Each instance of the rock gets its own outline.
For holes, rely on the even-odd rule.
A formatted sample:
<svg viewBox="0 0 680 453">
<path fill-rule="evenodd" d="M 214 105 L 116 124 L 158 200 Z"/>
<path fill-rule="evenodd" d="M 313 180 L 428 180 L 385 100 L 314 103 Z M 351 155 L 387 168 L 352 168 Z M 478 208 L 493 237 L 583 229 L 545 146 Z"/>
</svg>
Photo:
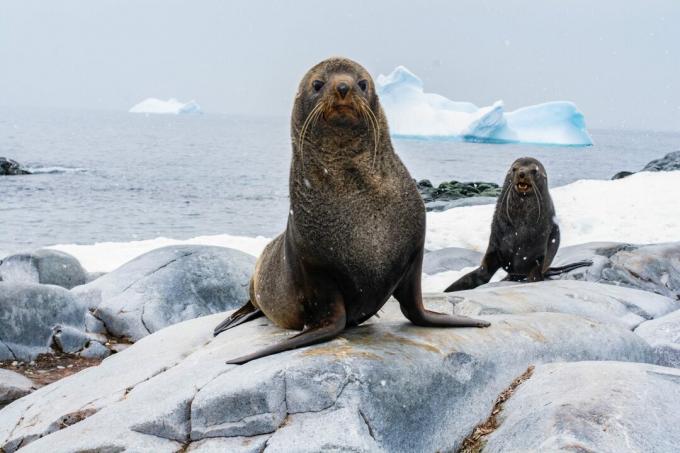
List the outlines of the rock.
<svg viewBox="0 0 680 453">
<path fill-rule="evenodd" d="M 456 247 L 450 247 L 429 252 L 424 255 L 422 272 L 426 274 L 433 275 L 442 272 L 455 270 L 456 271 L 469 267 L 478 267 L 482 261 L 483 254 L 479 252 L 467 249 Z"/>
<path fill-rule="evenodd" d="M 635 333 L 639 335 L 649 343 L 655 350 L 657 359 L 656 363 L 665 366 L 680 368 L 680 311 L 676 311 L 667 315 L 654 320 L 646 321 L 636 328 Z"/>
<path fill-rule="evenodd" d="M 248 287 L 250 276 L 254 268 L 255 258 L 242 252 L 222 247 L 187 245 L 180 245 L 160 248 L 147 253 L 88 284 L 76 288 L 72 291 L 89 307 L 94 310 L 94 315 L 104 322 L 107 329 L 113 336 L 130 338 L 134 341 L 172 324 L 197 317 L 240 307 L 248 300 Z"/>
<path fill-rule="evenodd" d="M 662 158 L 654 160 L 648 163 L 641 171 L 648 171 L 652 172 L 661 171 L 671 171 L 680 170 L 680 151 L 676 151 L 667 154 Z"/>
<path fill-rule="evenodd" d="M 622 179 L 631 175 L 635 173 L 634 172 L 626 171 L 621 171 L 617 173 L 610 179 L 613 180 Z"/>
<path fill-rule="evenodd" d="M 58 286 L 30 284 L 15 284 L 0 281 L 0 341 L 10 353 L 0 351 L 0 360 L 13 358 L 28 361 L 34 359 L 38 354 L 59 351 L 61 347 L 67 348 L 67 352 L 76 352 L 86 347 L 90 339 L 86 332 L 85 319 L 86 308 L 67 290 Z"/>
<path fill-rule="evenodd" d="M 16 175 L 27 175 L 32 173 L 22 168 L 20 164 L 14 160 L 3 157 L 0 157 L 0 176 L 5 175 L 11 176 Z"/>
<path fill-rule="evenodd" d="M 531 364 L 578 360 L 611 360 L 648 362 L 654 359 L 650 346 L 641 338 L 615 322 L 607 324 L 568 314 L 537 312 L 518 315 L 491 315 L 489 328 L 434 329 L 417 327 L 405 321 L 396 302 L 389 301 L 376 319 L 348 330 L 332 341 L 263 358 L 241 366 L 227 365 L 225 360 L 248 353 L 295 333 L 276 328 L 265 319 L 249 322 L 213 338 L 211 329 L 224 318 L 225 312 L 187 321 L 156 332 L 96 366 L 42 388 L 0 411 L 0 448 L 9 453 L 22 446 L 22 452 L 131 451 L 141 452 L 212 451 L 219 449 L 242 451 L 455 451 L 472 428 L 487 418 L 497 395 Z M 451 311 L 451 306 L 442 295 L 425 300 L 430 309 Z M 606 291 L 619 288 L 595 284 Z M 568 282 L 585 287 L 588 283 Z M 509 296 L 506 304 L 517 302 Z"/>
<path fill-rule="evenodd" d="M 0 280 L 12 283 L 38 283 L 55 285 L 70 289 L 76 286 L 84 284 L 90 280 L 88 274 L 82 267 L 76 258 L 64 252 L 48 249 L 42 249 L 29 253 L 16 254 L 5 258 L 0 262 Z"/>
<path fill-rule="evenodd" d="M 641 171 L 655 172 L 662 171 L 673 171 L 680 170 L 680 150 L 666 154 L 663 158 L 656 159 L 648 163 Z M 611 178 L 612 180 L 619 179 L 629 176 L 636 172 L 622 171 L 616 174 Z"/>
<path fill-rule="evenodd" d="M 35 388 L 31 380 L 18 373 L 8 370 L 0 369 L 0 409 L 6 405 L 32 392 Z"/>
<path fill-rule="evenodd" d="M 575 270 L 558 277 L 562 279 L 583 280 L 625 286 L 652 292 L 674 298 L 680 299 L 680 242 L 663 244 L 639 245 L 620 243 L 591 243 L 560 249 L 556 257 L 553 265 L 558 266 L 579 260 L 588 259 L 593 260 L 593 265 Z"/>
<path fill-rule="evenodd" d="M 443 294 L 439 296 L 449 300 L 454 306 L 454 313 L 476 317 L 480 315 L 499 314 L 516 314 L 536 312 L 551 312 L 568 313 L 601 322 L 618 325 L 624 328 L 632 330 L 643 322 L 680 309 L 680 301 L 643 291 L 610 285 L 604 285 L 588 282 L 559 280 L 536 283 L 507 283 L 486 285 L 470 290 Z"/>
<path fill-rule="evenodd" d="M 537 366 L 532 377 L 519 386 L 498 416 L 500 427 L 488 437 L 483 452 L 533 451 L 636 452 L 678 452 L 680 437 L 680 370 L 645 364 L 612 362 L 578 362 L 574 363 L 556 363 Z"/>
<path fill-rule="evenodd" d="M 453 207 L 477 204 L 486 204 L 495 203 L 496 197 L 500 194 L 501 189 L 496 183 L 476 182 L 463 183 L 456 181 L 442 182 L 436 189 L 428 179 L 417 182 L 418 189 L 426 205 L 427 211 L 440 211 Z M 473 197 L 479 197 L 483 199 L 477 202 L 460 200 Z"/>
</svg>

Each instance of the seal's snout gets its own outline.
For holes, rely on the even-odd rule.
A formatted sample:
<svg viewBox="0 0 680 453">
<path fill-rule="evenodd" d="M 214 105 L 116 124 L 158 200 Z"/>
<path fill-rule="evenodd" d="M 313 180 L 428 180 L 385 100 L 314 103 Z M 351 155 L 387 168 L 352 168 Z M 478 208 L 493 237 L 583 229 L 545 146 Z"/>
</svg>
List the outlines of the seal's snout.
<svg viewBox="0 0 680 453">
<path fill-rule="evenodd" d="M 349 84 L 344 81 L 340 81 L 336 86 L 336 90 L 339 95 L 343 100 L 349 92 L 350 88 Z"/>
<path fill-rule="evenodd" d="M 526 193 L 530 191 L 534 183 L 533 178 L 534 173 L 531 169 L 525 166 L 521 166 L 513 168 L 514 174 L 514 178 L 515 188 L 518 192 L 522 193 Z"/>
</svg>

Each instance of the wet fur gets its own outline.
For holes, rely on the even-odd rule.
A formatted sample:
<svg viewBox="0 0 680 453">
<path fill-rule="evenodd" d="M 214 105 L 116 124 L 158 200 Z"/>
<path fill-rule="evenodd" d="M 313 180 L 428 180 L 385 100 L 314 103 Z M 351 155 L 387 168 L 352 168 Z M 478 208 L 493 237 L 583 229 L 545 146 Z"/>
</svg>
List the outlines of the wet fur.
<svg viewBox="0 0 680 453">
<path fill-rule="evenodd" d="M 392 147 L 387 123 L 370 76 L 361 66 L 347 59 L 333 58 L 314 66 L 301 81 L 292 114 L 291 133 L 293 152 L 289 183 L 291 207 L 285 231 L 271 242 L 260 256 L 251 284 L 251 301 L 217 328 L 216 335 L 242 317 L 260 310 L 279 327 L 304 331 L 282 343 L 228 362 L 241 363 L 270 354 L 332 338 L 348 326 L 358 325 L 373 316 L 394 293 L 406 317 L 418 325 L 463 326 L 485 326 L 487 322 L 429 312 L 422 305 L 420 282 L 425 230 L 425 207 L 413 180 Z M 326 80 L 326 87 L 339 77 L 355 83 L 349 96 L 356 113 L 355 117 L 333 116 L 334 94 L 328 91 L 315 92 L 312 87 L 313 80 Z M 367 80 L 366 93 L 356 87 L 359 80 Z"/>
<path fill-rule="evenodd" d="M 542 164 L 536 159 L 525 157 L 516 160 L 508 172 L 495 208 L 488 247 L 480 267 L 462 277 L 447 288 L 445 292 L 459 291 L 474 288 L 488 282 L 499 268 L 503 268 L 508 274 L 505 280 L 535 282 L 580 267 L 593 264 L 587 261 L 575 263 L 559 268 L 549 268 L 560 245 L 560 234 L 559 227 L 555 221 L 555 210 L 548 188 L 547 174 Z M 537 170 L 531 177 L 532 190 L 527 193 L 521 193 L 515 189 L 517 182 L 514 169 Z"/>
</svg>

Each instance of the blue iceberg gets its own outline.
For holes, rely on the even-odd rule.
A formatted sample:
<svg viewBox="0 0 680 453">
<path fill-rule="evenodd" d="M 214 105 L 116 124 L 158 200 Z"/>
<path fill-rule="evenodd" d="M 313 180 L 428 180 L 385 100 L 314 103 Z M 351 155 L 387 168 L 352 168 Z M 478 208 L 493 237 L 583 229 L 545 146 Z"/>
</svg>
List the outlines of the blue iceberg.
<svg viewBox="0 0 680 453">
<path fill-rule="evenodd" d="M 584 117 L 575 104 L 567 101 L 550 102 L 522 108 L 507 113 L 501 100 L 488 107 L 480 107 L 468 102 L 455 102 L 437 94 L 423 92 L 423 81 L 403 66 L 399 66 L 387 76 L 379 75 L 377 79 L 377 91 L 388 119 L 391 132 L 394 137 L 425 139 L 453 139 L 477 142 L 498 143 L 520 143 L 583 146 L 592 145 L 592 140 L 586 128 Z"/>
</svg>

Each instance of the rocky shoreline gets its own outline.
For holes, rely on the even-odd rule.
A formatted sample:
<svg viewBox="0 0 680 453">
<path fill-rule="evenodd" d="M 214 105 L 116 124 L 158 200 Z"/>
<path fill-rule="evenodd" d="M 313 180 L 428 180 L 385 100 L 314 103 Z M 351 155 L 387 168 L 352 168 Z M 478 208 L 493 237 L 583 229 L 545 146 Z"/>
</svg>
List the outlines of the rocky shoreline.
<svg viewBox="0 0 680 453">
<path fill-rule="evenodd" d="M 652 444 L 660 451 L 680 440 L 678 411 L 664 412 L 658 429 L 634 421 L 639 417 L 659 417 L 653 405 L 638 406 L 633 400 L 608 388 L 642 392 L 653 384 L 654 400 L 667 406 L 680 404 L 680 312 L 680 243 L 646 245 L 593 243 L 561 249 L 555 264 L 585 257 L 594 261 L 593 266 L 563 275 L 562 279 L 531 284 L 493 283 L 472 291 L 426 294 L 425 303 L 431 309 L 486 318 L 493 324 L 488 329 L 427 329 L 410 325 L 392 300 L 377 317 L 330 342 L 279 354 L 240 366 L 226 365 L 225 361 L 291 334 L 262 319 L 212 338 L 212 328 L 243 300 L 254 257 L 230 249 L 204 246 L 171 246 L 149 252 L 110 273 L 68 289 L 54 284 L 59 262 L 70 263 L 58 281 L 65 285 L 84 276 L 69 256 L 42 251 L 31 255 L 45 261 L 7 258 L 0 265 L 0 353 L 5 359 L 0 395 L 8 406 L 0 410 L 0 447 L 4 452 L 23 451 L 75 452 L 80 451 L 315 451 L 455 451 L 469 444 L 471 435 L 483 451 L 499 451 L 526 446 L 539 450 L 571 445 L 596 451 L 615 451 L 622 435 L 629 436 L 640 450 Z M 426 253 L 424 268 L 434 273 L 461 269 L 477 261 L 478 253 L 460 248 Z M 135 341 L 130 347 L 114 348 L 111 340 L 124 337 Z M 603 433 L 599 427 L 621 420 L 618 430 Z M 73 373 L 65 361 L 69 356 L 83 365 Z M 601 388 L 607 376 L 618 376 L 613 387 Z M 551 400 L 574 409 L 564 410 L 543 405 Z M 52 382 L 45 369 L 69 377 Z M 594 419 L 579 416 L 585 409 L 599 415 Z M 531 367 L 536 367 L 531 376 L 516 382 Z M 570 391 L 576 382 L 584 393 Z M 526 420 L 526 406 L 535 415 Z"/>
</svg>

